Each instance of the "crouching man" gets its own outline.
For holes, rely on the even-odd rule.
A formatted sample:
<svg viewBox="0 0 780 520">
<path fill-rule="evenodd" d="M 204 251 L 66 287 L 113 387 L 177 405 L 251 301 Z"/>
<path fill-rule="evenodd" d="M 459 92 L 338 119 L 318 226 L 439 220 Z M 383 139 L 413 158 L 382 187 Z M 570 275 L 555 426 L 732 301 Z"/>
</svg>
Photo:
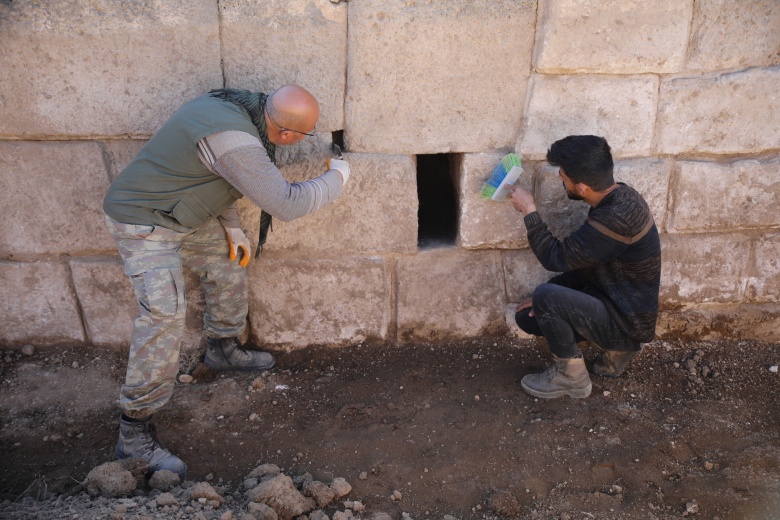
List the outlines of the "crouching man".
<svg viewBox="0 0 780 520">
<path fill-rule="evenodd" d="M 523 213 L 530 246 L 545 269 L 562 273 L 536 288 L 533 294 L 518 305 L 515 318 L 518 325 L 525 332 L 546 338 L 555 363 L 542 373 L 525 375 L 520 384 L 527 393 L 540 398 L 572 397 L 585 399 L 591 392 L 591 381 L 577 341 L 589 340 L 603 350 L 602 358 L 591 366 L 591 371 L 598 376 L 616 377 L 621 374 L 629 361 L 639 353 L 642 344 L 654 339 L 657 316 L 661 266 L 660 237 L 644 198 L 628 185 L 613 180 L 613 161 L 608 143 L 600 136 L 567 136 L 551 145 L 546 160 L 559 168 L 559 176 L 569 199 L 586 201 L 591 207 L 583 225 L 562 241 L 551 234 L 536 208 L 532 194 L 520 188 L 514 188 L 511 199 L 514 209 Z"/>
</svg>

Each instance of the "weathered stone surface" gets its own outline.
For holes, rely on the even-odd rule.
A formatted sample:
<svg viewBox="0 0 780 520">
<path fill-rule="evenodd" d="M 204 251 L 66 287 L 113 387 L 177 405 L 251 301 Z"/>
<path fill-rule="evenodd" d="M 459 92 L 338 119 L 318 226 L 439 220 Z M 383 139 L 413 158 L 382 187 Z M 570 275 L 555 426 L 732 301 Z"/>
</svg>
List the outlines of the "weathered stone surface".
<svg viewBox="0 0 780 520">
<path fill-rule="evenodd" d="M 623 182 L 629 185 L 642 195 L 649 207 L 659 231 L 663 230 L 666 221 L 667 203 L 672 165 L 670 161 L 658 159 L 636 159 L 638 160 L 615 161 L 614 176 L 616 182 Z"/>
<path fill-rule="evenodd" d="M 391 310 L 389 273 L 383 260 L 375 257 L 331 259 L 281 259 L 265 253 L 259 260 L 249 263 L 250 307 L 249 318 L 253 334 L 261 344 L 272 344 L 301 347 L 311 344 L 355 344 L 370 338 L 386 339 Z"/>
<path fill-rule="evenodd" d="M 138 305 L 129 280 L 123 270 L 123 264 L 117 256 L 108 258 L 80 258 L 71 260 L 71 268 L 75 290 L 82 308 L 90 342 L 100 346 L 129 346 L 133 327 L 133 320 L 138 314 Z"/>
<path fill-rule="evenodd" d="M 71 270 L 75 289 L 86 323 L 88 340 L 95 345 L 117 347 L 129 346 L 133 327 L 133 320 L 139 315 L 139 308 L 130 281 L 124 273 L 123 263 L 117 255 L 113 257 L 101 257 L 79 258 L 71 260 Z M 193 272 L 185 271 L 185 286 L 187 301 L 186 325 L 181 350 L 185 359 L 196 356 L 201 342 L 203 326 L 204 295 L 197 276 Z"/>
<path fill-rule="evenodd" d="M 108 187 L 108 180 L 99 145 L 93 142 L 0 142 L 0 205 L 3 209 L 3 225 L 0 229 L 0 252 L 15 254 L 51 254 L 114 250 L 114 243 L 106 228 L 102 210 L 102 198 Z"/>
<path fill-rule="evenodd" d="M 780 4 L 775 0 L 752 0 L 748 2 L 735 2 L 731 0 L 697 0 L 695 4 L 691 36 L 689 44 L 687 68 L 695 70 L 713 71 L 718 69 L 741 68 L 752 66 L 768 66 L 780 64 Z"/>
<path fill-rule="evenodd" d="M 63 264 L 56 262 L 37 262 L 23 263 L 0 261 L 0 286 L 8 297 L 0 298 L 0 320 L 2 327 L 0 342 L 11 345 L 32 342 L 46 345 L 58 342 L 84 341 L 84 333 L 75 298 L 69 287 L 70 275 Z"/>
<path fill-rule="evenodd" d="M 751 275 L 748 280 L 747 299 L 754 302 L 780 302 L 780 234 L 773 233 L 758 237 L 754 242 L 754 251 L 751 269 Z"/>
<path fill-rule="evenodd" d="M 124 167 L 129 163 L 147 142 L 147 140 L 129 139 L 104 140 L 103 145 L 108 164 L 109 178 L 112 180 L 116 178 Z"/>
<path fill-rule="evenodd" d="M 132 8 L 121 8 L 121 3 L 110 2 L 106 5 L 58 0 L 43 2 L 21 0 L 0 3 L 0 70 L 5 71 L 0 77 L 0 136 L 78 135 L 83 136 L 102 136 L 123 134 L 148 135 L 158 128 L 176 108 L 190 99 L 222 85 L 217 12 L 213 0 L 178 0 L 133 4 Z"/>
<path fill-rule="evenodd" d="M 554 167 L 548 164 L 543 164 L 537 179 L 537 186 L 535 194 L 535 202 L 538 211 L 551 233 L 557 238 L 561 240 L 565 238 L 583 224 L 591 207 L 583 201 L 573 201 L 568 198 L 558 174 L 558 167 Z"/>
<path fill-rule="evenodd" d="M 566 0 L 550 0 L 539 4 L 544 7 L 538 33 L 535 65 L 538 72 L 555 73 L 578 72 L 596 72 L 618 74 L 642 73 L 647 72 L 670 73 L 679 71 L 684 61 L 693 4 L 693 0 L 665 0 L 650 2 L 635 1 L 607 2 L 592 0 L 573 2 Z"/>
<path fill-rule="evenodd" d="M 780 78 L 780 67 L 761 69 L 757 68 L 738 72 L 698 77 L 669 79 L 662 81 L 658 116 L 659 152 L 666 154 L 699 153 L 728 154 L 743 153 L 756 153 L 768 150 L 777 150 L 780 146 L 780 99 L 777 88 Z"/>
<path fill-rule="evenodd" d="M 320 102 L 321 114 L 317 127 L 319 131 L 343 130 L 343 104 L 346 80 L 347 30 L 347 4 L 322 0 L 267 0 L 261 1 L 223 0 L 219 2 L 224 67 L 227 86 L 269 93 L 287 83 L 299 84 L 311 92 Z"/>
<path fill-rule="evenodd" d="M 491 251 L 466 251 L 453 248 L 442 248 L 421 252 L 414 256 L 397 258 L 398 293 L 398 340 L 403 341 L 425 341 L 476 336 L 505 330 L 504 313 L 504 284 L 499 253 Z"/>
<path fill-rule="evenodd" d="M 274 226 L 266 244 L 266 250 L 297 256 L 310 253 L 341 254 L 413 253 L 417 248 L 417 212 L 418 204 L 415 163 L 410 157 L 351 153 L 343 155 L 350 165 L 351 173 L 341 197 L 321 210 L 290 222 L 274 221 Z M 255 248 L 259 226 L 260 209 L 249 201 L 243 199 L 239 204 L 242 224 Z M 326 161 L 318 163 L 295 163 L 281 168 L 287 180 L 299 180 L 318 176 L 326 170 Z"/>
<path fill-rule="evenodd" d="M 349 4 L 349 23 L 348 86 L 345 109 L 345 139 L 349 151 L 412 154 L 494 150 L 512 145 L 522 116 L 536 21 L 536 2 L 500 0 L 476 3 L 469 0 L 454 0 L 443 4 L 439 2 L 399 2 L 392 0 L 363 0 Z"/>
<path fill-rule="evenodd" d="M 776 303 L 757 304 L 733 303 L 721 304 L 697 303 L 678 310 L 661 310 L 656 331 L 659 339 L 689 341 L 703 341 L 727 338 L 777 342 L 780 338 L 780 333 L 777 324 L 780 319 L 780 304 Z"/>
<path fill-rule="evenodd" d="M 539 285 L 545 283 L 559 273 L 547 271 L 540 263 L 532 251 L 528 249 L 523 251 L 511 251 L 503 252 L 503 267 L 506 284 L 506 292 L 510 302 L 517 303 L 523 299 L 532 295 L 535 288 Z"/>
<path fill-rule="evenodd" d="M 609 142 L 614 157 L 645 156 L 650 154 L 658 96 L 658 77 L 649 75 L 612 77 L 593 75 L 569 76 L 536 76 L 532 77 L 530 85 L 530 102 L 525 127 L 516 147 L 526 159 L 543 159 L 552 143 L 568 135 L 589 134 L 602 136 Z"/>
<path fill-rule="evenodd" d="M 750 238 L 740 234 L 724 234 L 722 235 L 662 235 L 662 269 L 660 301 L 664 304 L 680 304 L 709 302 L 718 303 L 737 302 L 742 301 L 744 289 L 747 281 L 750 246 Z"/>
<path fill-rule="evenodd" d="M 682 161 L 678 163 L 679 171 L 673 197 L 673 209 L 669 223 L 669 232 L 709 231 L 775 227 L 780 226 L 780 159 L 763 161 L 747 160 L 724 164 L 699 161 Z"/>
<path fill-rule="evenodd" d="M 500 163 L 505 154 L 495 153 L 484 153 L 480 154 L 464 154 L 457 167 L 460 206 L 459 233 L 459 242 L 462 247 L 469 249 L 502 248 L 518 248 L 527 247 L 527 237 L 522 214 L 514 209 L 508 199 L 502 202 L 485 199 L 479 194 L 484 182 L 490 178 L 493 170 Z M 534 165 L 526 163 L 523 166 L 524 170 L 516 185 L 530 191 L 533 190 Z"/>
</svg>

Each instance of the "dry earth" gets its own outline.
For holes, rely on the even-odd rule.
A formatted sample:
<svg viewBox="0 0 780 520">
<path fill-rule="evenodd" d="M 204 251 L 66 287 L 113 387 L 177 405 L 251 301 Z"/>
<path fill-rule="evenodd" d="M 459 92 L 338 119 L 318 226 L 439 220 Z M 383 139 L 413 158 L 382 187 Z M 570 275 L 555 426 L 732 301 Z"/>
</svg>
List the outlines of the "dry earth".
<svg viewBox="0 0 780 520">
<path fill-rule="evenodd" d="M 140 488 L 124 499 L 91 498 L 79 485 L 92 468 L 112 460 L 117 430 L 114 402 L 124 374 L 125 354 L 82 347 L 35 352 L 31 357 L 11 350 L 0 353 L 0 467 L 0 518 L 240 518 L 248 512 L 244 480 L 260 463 L 276 464 L 294 479 L 307 473 L 325 483 L 342 476 L 353 486 L 346 500 L 359 500 L 366 509 L 353 515 L 365 518 L 419 519 L 465 518 L 622 519 L 717 518 L 721 520 L 775 519 L 780 517 L 780 380 L 775 368 L 780 360 L 780 345 L 747 342 L 651 343 L 621 379 L 594 378 L 594 393 L 587 399 L 536 400 L 520 390 L 519 379 L 526 373 L 540 370 L 550 361 L 543 342 L 482 338 L 437 345 L 365 345 L 342 349 L 314 348 L 278 355 L 278 367 L 254 384 L 256 373 L 219 377 L 204 371 L 192 385 L 177 384 L 173 400 L 156 418 L 161 440 L 190 465 L 188 479 L 178 491 L 208 480 L 227 501 L 219 507 L 194 502 L 162 511 L 154 500 L 161 492 Z M 333 518 L 344 518 L 345 508 L 340 501 L 324 511 Z M 586 357 L 593 359 L 598 353 L 587 347 Z"/>
</svg>

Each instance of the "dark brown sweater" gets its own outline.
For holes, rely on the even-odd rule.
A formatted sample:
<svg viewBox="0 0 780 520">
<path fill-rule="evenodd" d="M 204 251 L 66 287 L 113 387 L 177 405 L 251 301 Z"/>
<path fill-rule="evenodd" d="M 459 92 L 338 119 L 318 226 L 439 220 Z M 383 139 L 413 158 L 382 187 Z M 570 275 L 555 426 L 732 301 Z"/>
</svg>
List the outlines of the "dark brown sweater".
<svg viewBox="0 0 780 520">
<path fill-rule="evenodd" d="M 546 269 L 563 273 L 550 280 L 550 282 L 584 292 L 603 301 L 615 322 L 628 337 L 640 342 L 653 341 L 658 313 L 658 301 L 661 267 L 661 253 L 659 235 L 648 207 L 641 195 L 628 185 L 621 184 L 618 188 L 607 194 L 598 205 L 590 210 L 586 222 L 563 241 L 556 239 L 550 232 L 538 212 L 529 213 L 525 218 L 530 246 L 539 260 Z"/>
</svg>

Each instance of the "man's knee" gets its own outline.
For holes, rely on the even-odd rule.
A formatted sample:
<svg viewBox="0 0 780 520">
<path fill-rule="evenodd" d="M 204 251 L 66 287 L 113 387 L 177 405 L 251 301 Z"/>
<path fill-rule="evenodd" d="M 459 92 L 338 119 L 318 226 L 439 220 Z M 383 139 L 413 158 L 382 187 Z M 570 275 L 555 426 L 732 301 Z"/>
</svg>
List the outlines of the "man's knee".
<svg viewBox="0 0 780 520">
<path fill-rule="evenodd" d="M 553 305 L 560 302 L 562 293 L 565 291 L 565 287 L 547 283 L 539 285 L 534 291 L 533 296 L 533 308 L 535 314 L 545 313 L 549 312 Z"/>
</svg>

